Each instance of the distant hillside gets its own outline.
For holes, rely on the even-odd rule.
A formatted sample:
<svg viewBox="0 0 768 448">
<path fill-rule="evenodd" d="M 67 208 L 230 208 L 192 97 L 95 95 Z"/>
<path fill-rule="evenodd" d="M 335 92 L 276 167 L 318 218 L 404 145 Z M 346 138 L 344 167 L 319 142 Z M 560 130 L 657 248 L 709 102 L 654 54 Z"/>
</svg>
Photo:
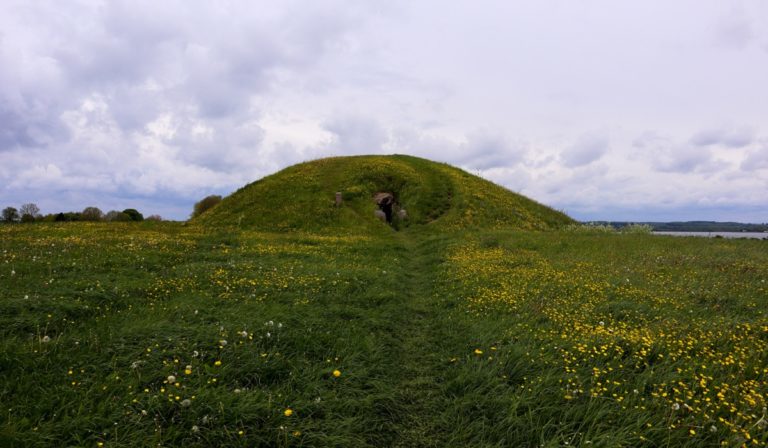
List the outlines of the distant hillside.
<svg viewBox="0 0 768 448">
<path fill-rule="evenodd" d="M 242 228 L 275 231 L 305 230 L 312 231 L 339 231 L 343 230 L 374 231 L 382 229 L 383 223 L 373 214 L 377 208 L 373 198 L 376 193 L 383 192 L 392 193 L 396 210 L 404 209 L 407 217 L 402 220 L 396 213 L 391 224 L 396 229 L 427 225 L 445 228 L 468 228 L 472 227 L 529 229 L 544 230 L 556 228 L 574 221 L 566 215 L 476 176 L 454 167 L 411 156 L 393 155 L 389 156 L 368 156 L 334 157 L 298 164 L 244 186 L 192 222 L 205 226 L 238 226 Z M 343 201 L 340 207 L 335 205 L 335 192 L 341 192 Z"/>
<path fill-rule="evenodd" d="M 757 224 L 730 222 L 700 221 L 674 222 L 628 222 L 612 221 L 610 222 L 604 221 L 595 223 L 600 224 L 606 224 L 614 227 L 619 228 L 632 224 L 646 224 L 651 226 L 654 231 L 678 231 L 701 232 L 764 232 L 768 231 L 768 224 Z"/>
</svg>

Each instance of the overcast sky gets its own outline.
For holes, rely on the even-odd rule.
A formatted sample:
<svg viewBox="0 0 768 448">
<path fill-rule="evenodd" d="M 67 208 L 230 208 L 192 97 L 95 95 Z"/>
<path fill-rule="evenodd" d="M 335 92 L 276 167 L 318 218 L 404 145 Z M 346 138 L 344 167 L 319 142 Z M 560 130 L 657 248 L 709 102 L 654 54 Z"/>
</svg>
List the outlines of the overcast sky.
<svg viewBox="0 0 768 448">
<path fill-rule="evenodd" d="M 403 153 L 451 163 L 584 220 L 725 220 L 768 223 L 768 2 L 762 1 L 460 1 L 215 1 L 59 1 L 1 0 L 0 5 L 0 207 L 36 202 L 44 213 L 81 210 L 89 205 L 107 210 L 132 207 L 170 219 L 187 219 L 194 202 L 209 194 L 229 194 L 243 185 L 294 163 L 334 155 Z"/>
</svg>

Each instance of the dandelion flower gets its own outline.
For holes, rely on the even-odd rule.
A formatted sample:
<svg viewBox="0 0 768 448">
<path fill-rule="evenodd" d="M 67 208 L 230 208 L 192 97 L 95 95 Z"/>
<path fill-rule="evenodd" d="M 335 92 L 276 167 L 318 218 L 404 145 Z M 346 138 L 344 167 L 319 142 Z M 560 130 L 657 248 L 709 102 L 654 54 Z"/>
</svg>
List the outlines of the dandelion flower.
<svg viewBox="0 0 768 448">
<path fill-rule="evenodd" d="M 222 347 L 227 345 L 228 342 L 227 341 L 222 339 L 222 340 L 219 341 L 219 343 Z"/>
<path fill-rule="evenodd" d="M 222 362 L 220 360 L 216 360 L 214 363 L 215 366 L 221 366 Z"/>
<path fill-rule="evenodd" d="M 186 375 L 190 375 L 192 372 L 192 367 L 191 365 L 187 365 L 184 372 Z"/>
<path fill-rule="evenodd" d="M 337 378 L 341 376 L 341 371 L 337 369 L 338 370 L 334 370 L 332 374 L 333 374 L 333 376 Z"/>
<path fill-rule="evenodd" d="M 287 417 L 289 417 L 293 415 L 293 410 L 289 408 L 287 408 L 286 410 L 285 408 L 284 415 Z"/>
<path fill-rule="evenodd" d="M 474 350 L 474 354 L 478 355 L 482 355 L 483 353 L 483 351 L 481 349 L 477 348 Z"/>
</svg>

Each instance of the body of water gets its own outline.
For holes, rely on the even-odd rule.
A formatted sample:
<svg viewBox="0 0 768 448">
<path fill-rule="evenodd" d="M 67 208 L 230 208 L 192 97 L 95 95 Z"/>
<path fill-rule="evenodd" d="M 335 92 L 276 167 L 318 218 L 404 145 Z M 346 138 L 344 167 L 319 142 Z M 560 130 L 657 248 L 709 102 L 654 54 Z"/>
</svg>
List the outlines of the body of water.
<svg viewBox="0 0 768 448">
<path fill-rule="evenodd" d="M 762 232 L 693 232 L 671 231 L 654 231 L 653 234 L 658 235 L 685 236 L 710 237 L 737 238 L 762 239 L 768 239 L 768 233 Z"/>
</svg>

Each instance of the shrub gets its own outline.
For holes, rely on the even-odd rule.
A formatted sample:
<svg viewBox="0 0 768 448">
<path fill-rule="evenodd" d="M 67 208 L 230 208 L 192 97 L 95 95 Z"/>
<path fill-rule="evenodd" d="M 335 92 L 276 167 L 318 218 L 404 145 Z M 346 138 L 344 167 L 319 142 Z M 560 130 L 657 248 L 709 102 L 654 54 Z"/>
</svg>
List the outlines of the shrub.
<svg viewBox="0 0 768 448">
<path fill-rule="evenodd" d="M 616 229 L 610 225 L 600 224 L 595 224 L 588 223 L 584 224 L 570 224 L 564 227 L 563 226 L 563 231 L 569 233 L 584 233 L 588 234 L 601 233 L 615 233 Z"/>
<path fill-rule="evenodd" d="M 652 226 L 645 224 L 630 224 L 625 226 L 620 229 L 621 233 L 628 234 L 651 234 L 653 230 Z"/>
<path fill-rule="evenodd" d="M 195 203 L 191 217 L 192 218 L 199 216 L 216 205 L 222 201 L 222 197 L 219 195 L 209 195 L 200 201 Z"/>
</svg>

